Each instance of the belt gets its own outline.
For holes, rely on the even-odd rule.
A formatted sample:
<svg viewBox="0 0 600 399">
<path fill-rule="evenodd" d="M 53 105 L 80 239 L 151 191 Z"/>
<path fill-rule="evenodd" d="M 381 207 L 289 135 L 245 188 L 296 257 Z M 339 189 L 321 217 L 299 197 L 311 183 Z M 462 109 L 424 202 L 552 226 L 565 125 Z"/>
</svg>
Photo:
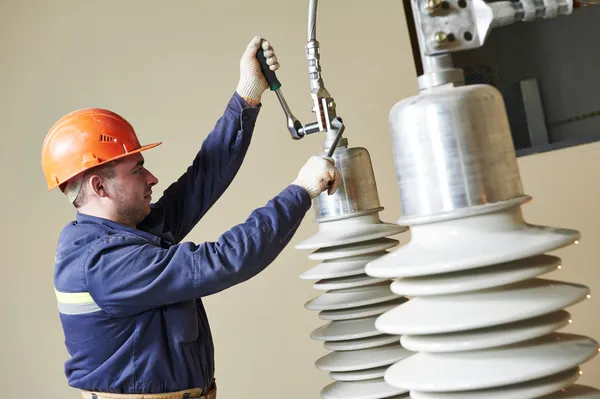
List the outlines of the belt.
<svg viewBox="0 0 600 399">
<path fill-rule="evenodd" d="M 81 391 L 83 399 L 216 399 L 216 385 L 213 384 L 213 387 L 207 392 L 204 395 L 201 388 L 197 388 L 175 392 L 155 394 L 122 394 L 86 391 Z"/>
</svg>

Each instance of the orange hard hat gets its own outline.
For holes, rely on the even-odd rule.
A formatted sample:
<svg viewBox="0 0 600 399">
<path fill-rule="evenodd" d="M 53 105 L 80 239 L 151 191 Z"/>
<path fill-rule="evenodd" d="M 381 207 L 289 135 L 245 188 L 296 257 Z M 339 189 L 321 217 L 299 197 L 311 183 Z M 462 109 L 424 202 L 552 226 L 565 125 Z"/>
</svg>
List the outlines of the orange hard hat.
<svg viewBox="0 0 600 399">
<path fill-rule="evenodd" d="M 161 142 L 141 146 L 134 130 L 130 123 L 118 114 L 108 110 L 96 108 L 88 108 L 74 111 L 60 118 L 52 127 L 46 136 L 42 147 L 41 162 L 49 191 L 84 171 L 110 161 L 119 159 L 158 146 Z"/>
</svg>

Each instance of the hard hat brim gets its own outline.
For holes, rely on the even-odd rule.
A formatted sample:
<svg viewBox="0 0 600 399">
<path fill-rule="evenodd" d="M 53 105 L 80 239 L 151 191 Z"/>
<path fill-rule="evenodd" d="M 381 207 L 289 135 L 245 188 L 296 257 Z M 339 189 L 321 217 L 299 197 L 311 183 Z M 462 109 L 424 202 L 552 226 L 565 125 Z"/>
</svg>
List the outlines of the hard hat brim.
<svg viewBox="0 0 600 399">
<path fill-rule="evenodd" d="M 94 166 L 95 167 L 105 164 L 105 163 L 115 161 L 150 149 L 158 146 L 162 144 L 162 142 L 158 142 L 146 145 L 139 148 L 117 156 L 106 160 Z M 84 169 L 66 178 L 62 184 L 77 175 L 89 169 Z M 49 192 L 61 184 L 54 184 L 45 191 Z"/>
</svg>

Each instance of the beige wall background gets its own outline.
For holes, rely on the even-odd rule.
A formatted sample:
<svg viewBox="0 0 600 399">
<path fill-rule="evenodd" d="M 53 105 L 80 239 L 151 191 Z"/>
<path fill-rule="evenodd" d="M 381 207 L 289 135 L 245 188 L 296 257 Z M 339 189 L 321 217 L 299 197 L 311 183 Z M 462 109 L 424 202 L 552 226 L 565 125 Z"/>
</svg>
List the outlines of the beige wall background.
<svg viewBox="0 0 600 399">
<path fill-rule="evenodd" d="M 239 58 L 251 37 L 258 34 L 271 40 L 281 61 L 280 77 L 285 95 L 297 116 L 305 122 L 312 119 L 304 46 L 306 39 L 308 1 L 150 1 L 0 0 L 0 118 L 3 130 L 0 163 L 3 178 L 0 286 L 0 380 L 5 398 L 40 395 L 45 398 L 78 398 L 78 393 L 68 387 L 62 370 L 66 355 L 54 298 L 52 281 L 54 250 L 59 230 L 74 217 L 74 211 L 59 192 L 46 193 L 40 162 L 41 143 L 54 120 L 72 109 L 95 106 L 113 109 L 131 120 L 143 142 L 163 140 L 164 145 L 146 154 L 148 168 L 161 180 L 161 189 L 183 172 L 224 108 L 237 83 Z M 220 385 L 220 398 L 315 398 L 330 381 L 313 363 L 326 353 L 319 342 L 310 340 L 309 333 L 322 324 L 315 313 L 304 309 L 304 303 L 319 293 L 297 276 L 317 263 L 307 259 L 307 252 L 295 250 L 293 245 L 317 231 L 310 212 L 293 241 L 272 266 L 251 281 L 206 299 L 217 348 L 217 375 Z M 393 103 L 416 92 L 415 76 L 401 3 L 397 0 L 361 1 L 320 1 L 317 37 L 321 41 L 323 76 L 347 125 L 346 135 L 353 146 L 364 146 L 370 151 L 383 206 L 382 219 L 393 222 L 401 214 L 386 118 Z M 595 269 L 600 250 L 597 205 L 600 201 L 597 172 L 600 143 L 519 159 L 525 188 L 535 201 L 524 208 L 529 222 L 577 228 L 584 234 L 580 245 L 561 250 L 563 269 L 550 277 L 589 284 L 593 292 L 600 292 Z M 285 127 L 284 116 L 273 93 L 266 93 L 254 140 L 242 170 L 225 196 L 187 238 L 194 241 L 212 240 L 250 214 L 295 178 L 297 171 L 310 155 L 321 150 L 321 136 L 292 141 Z M 600 339 L 600 324 L 595 321 L 599 301 L 595 297 L 571 309 L 574 321 L 568 330 Z M 587 363 L 581 382 L 591 384 L 600 380 L 600 361 Z"/>
</svg>

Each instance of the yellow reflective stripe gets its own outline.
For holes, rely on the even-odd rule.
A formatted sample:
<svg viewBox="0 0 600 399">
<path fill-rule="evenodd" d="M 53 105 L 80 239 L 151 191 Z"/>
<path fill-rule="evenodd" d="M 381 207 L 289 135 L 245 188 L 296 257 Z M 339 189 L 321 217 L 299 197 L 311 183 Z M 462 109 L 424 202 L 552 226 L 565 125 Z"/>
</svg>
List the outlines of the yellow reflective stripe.
<svg viewBox="0 0 600 399">
<path fill-rule="evenodd" d="M 60 302 L 68 304 L 79 304 L 94 303 L 94 300 L 88 292 L 81 292 L 71 293 L 61 292 L 55 289 L 56 298 Z"/>
<path fill-rule="evenodd" d="M 86 314 L 101 311 L 101 309 L 95 302 L 88 292 L 77 292 L 73 293 L 61 292 L 55 289 L 55 294 L 57 299 L 58 309 L 60 313 L 72 315 Z"/>
</svg>

